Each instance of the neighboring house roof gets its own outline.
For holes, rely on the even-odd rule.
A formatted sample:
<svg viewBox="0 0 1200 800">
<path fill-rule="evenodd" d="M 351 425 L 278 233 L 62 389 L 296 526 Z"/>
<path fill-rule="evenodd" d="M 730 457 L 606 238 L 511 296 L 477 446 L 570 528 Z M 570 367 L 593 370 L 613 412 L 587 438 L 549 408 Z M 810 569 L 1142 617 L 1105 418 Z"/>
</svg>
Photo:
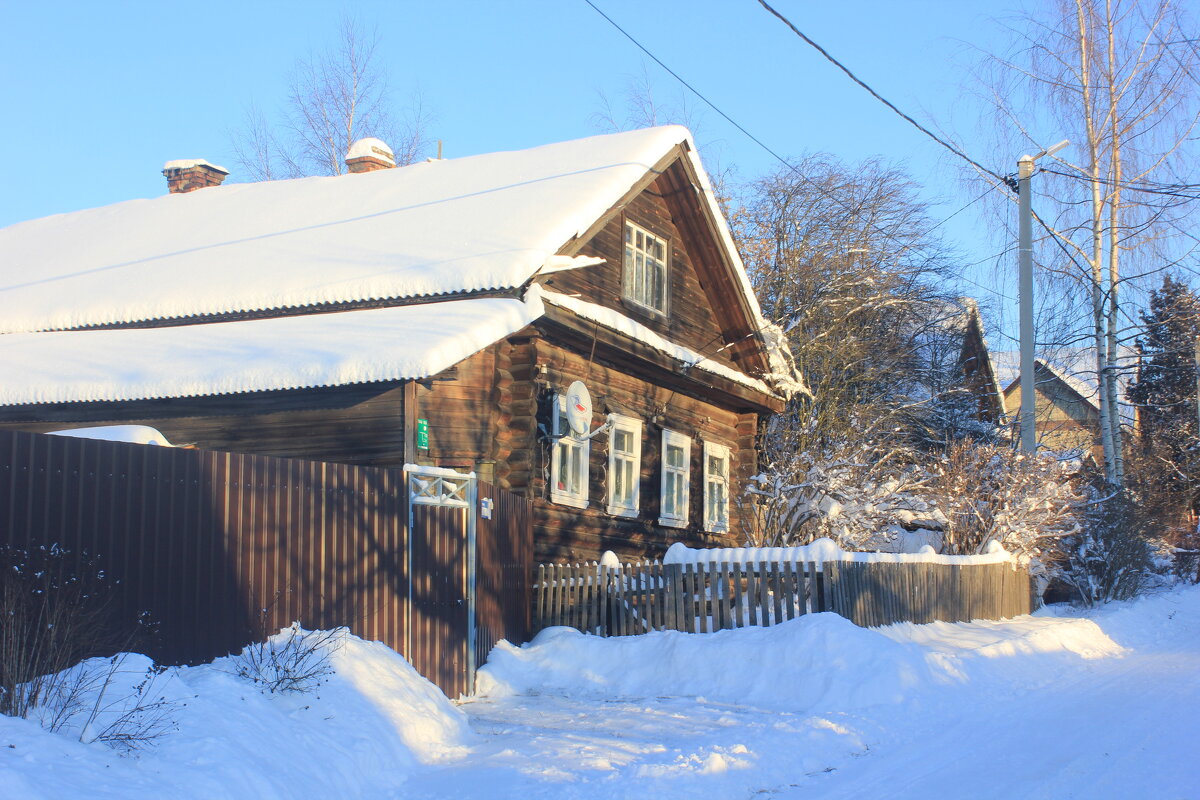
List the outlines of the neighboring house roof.
<svg viewBox="0 0 1200 800">
<path fill-rule="evenodd" d="M 574 299 L 528 286 L 536 274 L 600 263 L 596 258 L 573 257 L 586 233 L 667 164 L 682 160 L 728 261 L 731 283 L 748 328 L 762 340 L 767 382 L 704 358 L 611 309 L 590 318 L 666 353 L 685 365 L 724 375 L 758 391 L 784 395 L 803 390 L 780 333 L 764 319 L 689 133 L 671 126 L 353 175 L 219 186 L 40 219 L 0 229 L 0 360 L 0 404 L 147 399 L 313 387 L 430 376 L 543 316 L 542 297 L 569 308 Z M 484 291 L 507 296 L 464 299 Z M 266 318 L 222 321 L 236 315 Z M 584 302 L 571 310 L 587 317 Z"/>
<path fill-rule="evenodd" d="M 961 319 L 961 326 L 964 336 L 964 359 L 967 357 L 973 343 L 977 352 L 973 355 L 977 359 L 976 367 L 983 376 L 987 384 L 990 403 L 994 406 L 995 422 L 1002 422 L 1005 412 L 1004 394 L 986 338 L 984 321 L 977 302 L 973 298 L 960 297 L 959 302 L 964 310 Z"/>
<path fill-rule="evenodd" d="M 1099 391 L 1094 348 L 1083 347 L 1079 348 L 1060 348 L 1045 357 L 1036 358 L 1036 362 L 1078 395 L 1094 409 L 1099 411 Z M 1119 348 L 1117 381 L 1118 399 L 1123 420 L 1132 425 L 1134 418 L 1133 408 L 1127 398 L 1129 387 L 1135 378 L 1139 354 L 1135 347 L 1123 346 Z M 991 354 L 996 372 L 1006 395 L 1019 382 L 1020 374 L 1020 351 L 1002 351 Z M 1014 413 L 1017 409 L 1009 408 L 1008 413 Z"/>
</svg>

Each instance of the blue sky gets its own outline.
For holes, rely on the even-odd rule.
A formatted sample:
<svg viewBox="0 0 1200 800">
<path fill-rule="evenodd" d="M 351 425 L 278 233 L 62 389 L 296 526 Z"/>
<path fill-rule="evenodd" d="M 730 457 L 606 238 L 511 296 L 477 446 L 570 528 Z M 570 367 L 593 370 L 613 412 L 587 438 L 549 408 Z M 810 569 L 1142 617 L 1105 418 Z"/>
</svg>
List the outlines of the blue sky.
<svg viewBox="0 0 1200 800">
<path fill-rule="evenodd" d="M 283 104 L 290 68 L 307 52 L 332 45 L 345 10 L 378 27 L 380 54 L 401 105 L 417 92 L 431 117 L 430 138 L 443 140 L 447 157 L 530 146 L 599 133 L 593 115 L 602 108 L 601 93 L 619 108 L 629 83 L 645 73 L 666 104 L 678 104 L 678 85 L 581 0 L 417 3 L 247 2 L 68 2 L 37 4 L 4 0 L 0 8 L 0 97 L 8 122 L 0 128 L 0 224 L 165 193 L 161 165 L 171 158 L 201 158 L 233 168 L 230 137 L 251 102 L 267 109 Z M 677 2 L 594 0 L 599 7 L 743 126 L 784 156 L 824 150 L 851 161 L 877 155 L 904 163 L 925 188 L 936 217 L 948 216 L 970 200 L 949 157 L 811 50 L 753 0 Z M 1000 171 L 1011 172 L 1017 153 L 994 157 L 974 138 L 980 109 L 964 89 L 975 48 L 1000 48 L 1005 40 L 994 18 L 1014 11 L 1002 2 L 939 2 L 924 0 L 825 3 L 778 0 L 776 7 L 884 95 L 911 114 L 961 135 L 974 156 Z M 746 180 L 778 166 L 774 159 L 697 100 L 689 98 L 705 150 Z M 998 248 L 982 232 L 986 222 L 971 209 L 943 227 L 968 261 L 984 260 Z M 975 271 L 975 280 L 991 284 L 990 272 Z"/>
</svg>

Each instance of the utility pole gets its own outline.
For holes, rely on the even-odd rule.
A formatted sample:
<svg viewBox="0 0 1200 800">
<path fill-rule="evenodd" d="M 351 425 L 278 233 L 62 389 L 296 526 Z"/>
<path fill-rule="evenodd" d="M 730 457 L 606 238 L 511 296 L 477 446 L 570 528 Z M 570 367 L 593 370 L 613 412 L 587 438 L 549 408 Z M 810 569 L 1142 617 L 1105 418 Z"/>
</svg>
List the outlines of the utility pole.
<svg viewBox="0 0 1200 800">
<path fill-rule="evenodd" d="M 1017 186 L 1019 209 L 1019 246 L 1020 360 L 1020 384 L 1021 390 L 1019 420 L 1021 449 L 1026 453 L 1036 452 L 1035 405 L 1035 342 L 1033 300 L 1032 218 L 1030 179 L 1037 159 L 1057 152 L 1069 144 L 1069 140 L 1064 140 L 1032 156 L 1023 154 L 1018 160 Z"/>
</svg>

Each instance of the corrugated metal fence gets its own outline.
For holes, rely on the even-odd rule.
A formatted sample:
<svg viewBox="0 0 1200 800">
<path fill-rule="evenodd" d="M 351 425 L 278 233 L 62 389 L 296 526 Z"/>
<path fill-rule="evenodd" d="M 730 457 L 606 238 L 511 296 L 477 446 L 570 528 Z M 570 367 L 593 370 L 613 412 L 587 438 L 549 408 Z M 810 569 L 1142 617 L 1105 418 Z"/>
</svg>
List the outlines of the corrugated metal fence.
<svg viewBox="0 0 1200 800">
<path fill-rule="evenodd" d="M 664 564 L 650 561 L 610 566 L 596 564 L 540 565 L 535 590 L 537 629 L 559 624 L 604 636 L 636 634 L 654 630 L 704 632 L 737 627 L 774 625 L 807 613 L 833 611 L 864 627 L 906 621 L 918 623 L 1004 618 L 1031 612 L 1029 573 L 1008 564 L 948 565 L 944 564 L 838 561 L 795 563 Z"/>
<path fill-rule="evenodd" d="M 528 634 L 529 582 L 514 579 L 533 570 L 527 501 L 483 484 L 476 495 L 512 512 L 514 520 L 479 527 L 478 562 L 466 557 L 472 510 L 414 505 L 411 529 L 404 471 L 209 451 L 177 449 L 0 430 L 0 543 L 28 548 L 56 545 L 70 552 L 93 554 L 122 586 L 117 599 L 126 618 L 145 611 L 161 628 L 148 653 L 163 663 L 200 663 L 235 650 L 296 620 L 311 629 L 344 626 L 365 639 L 378 640 L 407 655 L 415 667 L 453 697 L 470 692 L 472 655 L 502 636 L 522 642 Z M 471 577 L 488 587 L 478 609 L 481 635 L 470 641 Z M 504 610 L 514 602 L 524 615 Z"/>
</svg>

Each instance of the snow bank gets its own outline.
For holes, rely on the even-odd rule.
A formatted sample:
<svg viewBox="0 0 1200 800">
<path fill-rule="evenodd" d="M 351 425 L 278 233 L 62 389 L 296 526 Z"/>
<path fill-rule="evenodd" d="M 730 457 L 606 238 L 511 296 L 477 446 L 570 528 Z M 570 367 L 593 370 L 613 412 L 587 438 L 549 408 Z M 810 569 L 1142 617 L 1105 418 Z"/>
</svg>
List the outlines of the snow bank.
<svg viewBox="0 0 1200 800">
<path fill-rule="evenodd" d="M 1084 659 L 1106 658 L 1122 655 L 1126 650 L 1106 634 L 1102 628 L 1090 619 L 1062 619 L 1027 617 L 1020 620 L 983 621 L 979 620 L 966 623 L 935 622 L 927 624 L 899 623 L 878 629 L 880 633 L 895 641 L 912 643 L 938 655 L 959 657 L 1000 658 L 1051 653 L 1072 653 Z"/>
<path fill-rule="evenodd" d="M 1082 618 L 1093 620 L 1120 645 L 1130 649 L 1165 651 L 1194 651 L 1200 639 L 1200 585 L 1192 585 L 1165 592 L 1142 596 L 1126 602 L 1112 603 L 1092 609 L 1085 609 L 1062 605 L 1045 607 L 1037 612 L 1039 616 L 1056 617 L 1071 619 Z"/>
<path fill-rule="evenodd" d="M 628 637 L 601 638 L 560 627 L 546 629 L 531 643 L 518 648 L 506 642 L 499 643 L 478 675 L 477 691 L 494 697 L 542 693 L 614 699 L 637 697 L 696 696 L 707 700 L 785 710 L 850 712 L 878 705 L 893 705 L 936 690 L 942 686 L 994 678 L 996 668 L 1004 669 L 1009 679 L 1021 678 L 1013 665 L 1026 665 L 1029 680 L 1042 680 L 1049 669 L 1046 659 L 1028 659 L 1030 655 L 1044 656 L 1061 664 L 1120 655 L 1125 651 L 1090 620 L 1024 617 L 1000 622 L 902 624 L 880 629 L 859 628 L 836 614 L 812 614 L 769 628 L 744 628 L 707 634 L 687 634 L 669 631 Z"/>
<path fill-rule="evenodd" d="M 981 555 L 961 556 L 937 554 L 930 546 L 922 547 L 918 553 L 893 553 L 850 551 L 843 550 L 830 538 L 820 538 L 808 545 L 791 547 L 693 549 L 678 541 L 671 545 L 664 557 L 664 562 L 673 564 L 786 563 L 815 562 L 819 565 L 826 561 L 882 562 L 895 563 L 931 563 L 955 565 L 1009 563 L 1014 559 L 998 542 L 991 542 L 987 553 Z"/>
<path fill-rule="evenodd" d="M 345 635 L 330 658 L 334 673 L 317 691 L 308 694 L 266 695 L 233 674 L 234 664 L 228 657 L 203 666 L 170 670 L 158 679 L 163 696 L 178 703 L 177 728 L 137 758 L 122 757 L 100 744 L 85 745 L 67 736 L 49 733 L 32 721 L 0 717 L 0 797 L 56 798 L 86 795 L 130 797 L 244 797 L 267 798 L 392 796 L 414 769 L 461 758 L 474 740 L 463 714 L 395 652 L 385 646 Z M 122 667 L 121 684 L 141 680 L 145 673 L 145 657 L 131 656 Z"/>
<path fill-rule="evenodd" d="M 487 695 L 554 693 L 609 698 L 675 696 L 700 696 L 706 700 L 800 710 L 819 705 L 846 710 L 901 701 L 907 691 L 931 679 L 920 648 L 890 640 L 833 614 L 814 614 L 770 628 L 745 628 L 706 634 L 688 634 L 671 631 L 628 637 L 601 638 L 560 627 L 546 629 L 530 644 L 517 648 L 506 642 L 499 643 L 480 672 L 476 689 Z"/>
</svg>

